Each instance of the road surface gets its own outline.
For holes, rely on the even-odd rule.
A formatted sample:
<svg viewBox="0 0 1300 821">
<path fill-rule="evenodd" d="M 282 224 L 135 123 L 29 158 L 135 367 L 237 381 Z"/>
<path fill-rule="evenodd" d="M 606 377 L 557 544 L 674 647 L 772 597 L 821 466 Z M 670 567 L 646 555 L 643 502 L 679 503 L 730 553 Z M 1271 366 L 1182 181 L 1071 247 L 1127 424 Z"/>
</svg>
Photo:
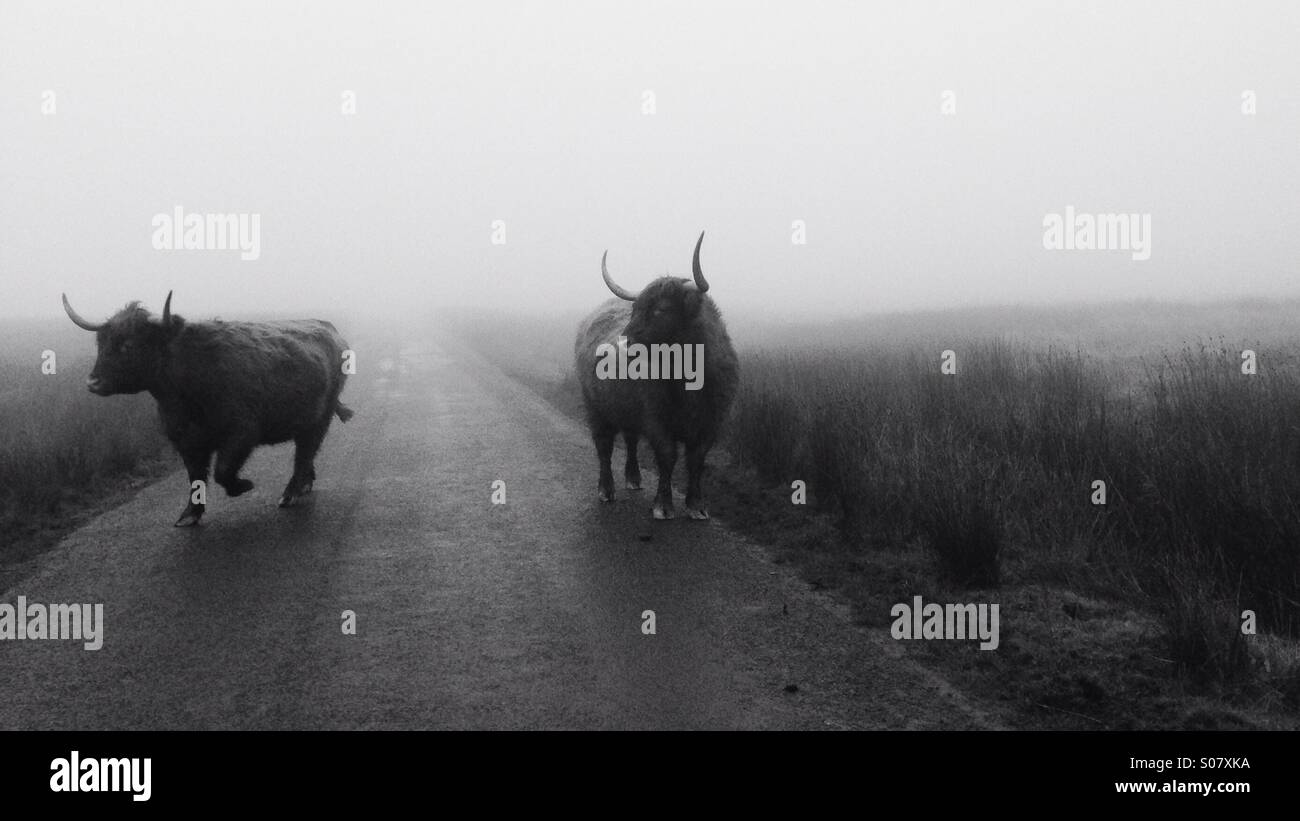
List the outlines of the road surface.
<svg viewBox="0 0 1300 821">
<path fill-rule="evenodd" d="M 290 447 L 260 448 L 245 470 L 256 490 L 232 500 L 214 486 L 203 526 L 187 530 L 170 527 L 183 506 L 185 481 L 181 470 L 97 518 L 42 555 L 0 594 L 0 602 L 104 603 L 104 647 L 87 652 L 78 641 L 0 641 L 0 729 L 367 729 L 716 728 L 759 729 L 982 728 L 993 722 L 939 678 L 906 660 L 884 633 L 851 625 L 846 605 L 809 585 L 715 520 L 655 522 L 648 517 L 652 491 L 620 492 L 611 506 L 597 502 L 595 453 L 583 428 L 454 342 L 406 342 L 384 353 L 392 367 L 369 385 L 354 379 L 343 397 L 358 413 L 349 424 L 334 424 L 318 461 L 315 493 L 298 509 L 280 510 L 274 505 L 290 471 Z M 495 480 L 505 481 L 506 504 L 490 503 Z M 356 635 L 341 631 L 344 610 L 356 613 Z M 641 632 L 645 610 L 655 611 L 655 635 Z"/>
</svg>

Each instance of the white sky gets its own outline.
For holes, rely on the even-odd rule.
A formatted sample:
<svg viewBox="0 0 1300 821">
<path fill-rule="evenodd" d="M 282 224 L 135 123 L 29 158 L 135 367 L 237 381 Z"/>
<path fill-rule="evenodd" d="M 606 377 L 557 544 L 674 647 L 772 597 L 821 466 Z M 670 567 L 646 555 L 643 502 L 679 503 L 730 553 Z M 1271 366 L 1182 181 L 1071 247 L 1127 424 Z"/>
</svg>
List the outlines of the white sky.
<svg viewBox="0 0 1300 821">
<path fill-rule="evenodd" d="M 0 316 L 58 316 L 62 290 L 87 317 L 103 315 L 136 298 L 158 310 L 167 290 L 176 289 L 174 310 L 192 317 L 339 307 L 376 311 L 456 304 L 529 311 L 591 307 L 608 295 L 599 277 L 600 254 L 608 247 L 612 274 L 631 289 L 662 273 L 688 274 L 694 238 L 705 229 L 704 268 L 726 313 L 838 316 L 887 310 L 991 304 L 1300 295 L 1296 262 L 1300 255 L 1300 3 L 1274 3 L 565 3 L 65 3 L 3 1 L 0 5 Z M 1151 213 L 1152 258 L 1138 263 L 1126 252 L 1050 252 L 1042 249 L 1043 216 L 1071 205 L 1083 211 Z M 178 205 L 197 212 L 260 213 L 261 259 L 242 263 L 234 251 L 157 251 L 151 245 L 151 218 Z M 340 114 L 344 89 L 356 92 L 356 116 Z M 807 224 L 807 245 L 791 244 L 791 222 Z M 506 245 L 491 245 L 493 220 L 506 221 Z M 956 93 L 956 116 L 939 112 L 945 88 Z M 1258 114 L 1243 116 L 1241 94 L 1254 90 Z M 641 114 L 644 90 L 655 92 L 656 114 Z M 56 114 L 42 114 L 44 91 L 55 92 Z"/>
</svg>

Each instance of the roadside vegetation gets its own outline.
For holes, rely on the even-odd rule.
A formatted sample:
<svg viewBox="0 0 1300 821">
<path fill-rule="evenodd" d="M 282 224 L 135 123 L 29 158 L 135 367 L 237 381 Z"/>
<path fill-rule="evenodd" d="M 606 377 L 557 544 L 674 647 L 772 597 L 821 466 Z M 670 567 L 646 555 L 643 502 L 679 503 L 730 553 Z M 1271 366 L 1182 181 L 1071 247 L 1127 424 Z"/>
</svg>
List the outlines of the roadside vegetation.
<svg viewBox="0 0 1300 821">
<path fill-rule="evenodd" d="M 89 394 L 84 382 L 93 364 L 94 350 L 92 336 L 72 327 L 72 334 L 52 323 L 10 325 L 0 332 L 0 449 L 0 563 L 9 564 L 29 557 L 52 543 L 109 503 L 177 467 L 159 427 L 154 402 L 148 395 L 102 398 Z M 54 351 L 55 373 L 42 372 L 43 351 Z"/>
</svg>

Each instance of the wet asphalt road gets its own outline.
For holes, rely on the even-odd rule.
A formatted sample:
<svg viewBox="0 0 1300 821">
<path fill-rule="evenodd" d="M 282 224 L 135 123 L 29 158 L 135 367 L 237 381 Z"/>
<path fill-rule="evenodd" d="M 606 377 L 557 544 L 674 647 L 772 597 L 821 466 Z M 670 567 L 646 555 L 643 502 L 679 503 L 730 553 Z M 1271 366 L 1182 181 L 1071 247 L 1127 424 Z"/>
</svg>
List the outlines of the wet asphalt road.
<svg viewBox="0 0 1300 821">
<path fill-rule="evenodd" d="M 290 470 L 290 447 L 260 448 L 244 472 L 258 487 L 234 500 L 215 487 L 201 528 L 173 529 L 186 495 L 183 471 L 142 490 L 131 502 L 105 513 L 44 554 L 0 595 L 0 602 L 103 602 L 104 648 L 91 652 L 75 641 L 0 641 L 0 728 L 66 729 L 589 728 L 970 728 L 990 726 L 984 715 L 938 678 L 907 661 L 883 631 L 854 627 L 842 602 L 809 586 L 717 521 L 651 521 L 651 491 L 625 492 L 610 506 L 597 502 L 595 452 L 583 428 L 454 342 L 410 341 L 384 353 L 393 367 L 371 385 L 350 384 L 343 397 L 358 413 L 346 426 L 335 422 L 318 461 L 315 493 L 296 510 L 274 506 Z M 356 612 L 357 635 L 341 633 L 343 610 Z M 506 505 L 491 504 L 493 481 L 505 481 Z M 644 610 L 655 611 L 656 635 L 641 633 Z"/>
</svg>

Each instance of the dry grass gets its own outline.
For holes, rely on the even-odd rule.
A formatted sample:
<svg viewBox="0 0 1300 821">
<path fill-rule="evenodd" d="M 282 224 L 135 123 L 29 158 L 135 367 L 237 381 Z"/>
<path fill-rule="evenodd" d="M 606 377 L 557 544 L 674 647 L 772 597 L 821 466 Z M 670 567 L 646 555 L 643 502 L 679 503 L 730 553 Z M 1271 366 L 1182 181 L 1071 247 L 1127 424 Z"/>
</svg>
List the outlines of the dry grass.
<svg viewBox="0 0 1300 821">
<path fill-rule="evenodd" d="M 100 507 L 104 500 L 175 467 L 159 427 L 153 400 L 147 395 L 106 399 L 87 393 L 84 381 L 93 363 L 94 338 L 65 322 L 34 323 L 12 322 L 0 328 L 0 470 L 0 562 L 12 563 L 54 542 L 60 534 Z M 41 373 L 41 353 L 49 349 L 57 354 L 57 373 Z"/>
<path fill-rule="evenodd" d="M 1277 352 L 1257 375 L 1242 375 L 1238 348 L 1197 346 L 1155 359 L 1135 381 L 1078 352 L 1040 351 L 994 339 L 958 346 L 958 374 L 940 375 L 938 355 L 924 359 L 906 350 L 759 352 L 746 357 L 744 383 L 727 445 L 738 462 L 774 484 L 806 479 L 814 507 L 833 516 L 848 539 L 867 545 L 881 530 L 904 539 L 920 534 L 953 580 L 975 588 L 996 584 L 1007 542 L 1045 551 L 1080 540 L 1090 546 L 1096 569 L 1165 613 L 1174 659 L 1195 677 L 1227 682 L 1246 668 L 1239 626 L 1241 610 L 1255 609 L 1261 629 L 1293 637 L 1300 635 L 1300 428 L 1300 367 Z M 1092 481 L 1106 482 L 1107 504 L 1091 504 Z"/>
</svg>

